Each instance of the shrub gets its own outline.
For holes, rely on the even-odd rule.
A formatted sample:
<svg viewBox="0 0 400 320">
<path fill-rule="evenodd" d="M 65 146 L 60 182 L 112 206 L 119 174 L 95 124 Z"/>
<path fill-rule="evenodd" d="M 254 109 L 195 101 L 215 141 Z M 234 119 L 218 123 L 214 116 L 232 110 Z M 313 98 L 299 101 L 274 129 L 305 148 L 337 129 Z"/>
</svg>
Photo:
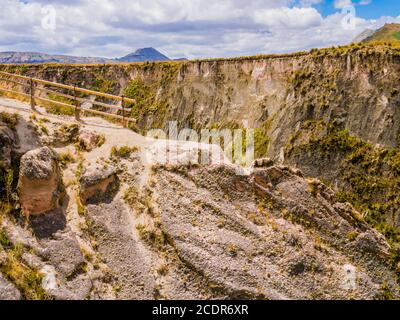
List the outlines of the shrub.
<svg viewBox="0 0 400 320">
<path fill-rule="evenodd" d="M 4 112 L 0 112 L 0 121 L 1 121 L 7 125 L 11 130 L 15 130 L 15 128 L 18 122 L 18 115 L 16 114 L 11 114 Z"/>
<path fill-rule="evenodd" d="M 4 247 L 5 248 L 9 247 L 11 244 L 10 240 L 9 240 L 8 236 L 4 230 L 2 229 L 0 229 L 0 245 Z"/>
<path fill-rule="evenodd" d="M 68 151 L 64 152 L 59 155 L 59 160 L 62 166 L 64 167 L 68 165 L 70 163 L 74 163 L 76 160 L 74 156 L 73 155 L 69 149 Z"/>
<path fill-rule="evenodd" d="M 114 157 L 128 158 L 131 154 L 138 151 L 138 148 L 136 147 L 123 146 L 119 148 L 115 146 L 113 146 L 111 150 L 111 156 Z"/>
<path fill-rule="evenodd" d="M 42 283 L 43 275 L 36 270 L 27 265 L 23 262 L 21 258 L 24 251 L 23 245 L 17 245 L 7 251 L 7 260 L 5 264 L 0 267 L 1 272 L 15 284 L 22 294 L 23 298 L 30 300 L 40 300 L 51 299 L 42 287 Z"/>
</svg>

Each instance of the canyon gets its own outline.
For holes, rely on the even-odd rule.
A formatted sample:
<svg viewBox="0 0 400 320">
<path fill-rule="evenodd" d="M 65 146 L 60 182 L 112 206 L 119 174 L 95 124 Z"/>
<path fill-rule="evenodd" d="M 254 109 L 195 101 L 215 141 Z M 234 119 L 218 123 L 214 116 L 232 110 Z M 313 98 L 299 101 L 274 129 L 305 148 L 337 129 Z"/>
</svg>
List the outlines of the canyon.
<svg viewBox="0 0 400 320">
<path fill-rule="evenodd" d="M 61 169 L 48 168 L 54 199 L 40 205 L 49 204 L 47 214 L 31 216 L 27 223 L 15 205 L 2 216 L 3 278 L 15 287 L 15 296 L 29 298 L 174 299 L 383 299 L 398 298 L 400 222 L 400 49 L 394 45 L 361 43 L 349 46 L 315 50 L 293 54 L 193 61 L 97 65 L 1 65 L 0 70 L 133 98 L 137 103 L 128 107 L 137 122 L 128 129 L 99 118 L 76 124 L 70 116 L 44 108 L 34 117 L 26 104 L 3 98 L 0 104 L 3 115 L 1 137 L 3 175 L 13 169 L 11 189 L 27 180 L 23 168 L 26 153 L 51 155 L 53 148 L 59 156 L 57 164 Z M 256 159 L 253 172 L 248 176 L 237 176 L 234 164 L 184 165 L 164 165 L 148 162 L 145 153 L 158 145 L 144 136 L 149 129 L 167 129 L 169 121 L 177 121 L 179 128 L 254 129 Z M 11 271 L 16 266 L 33 273 L 37 282 L 37 289 L 28 288 Z M 80 148 L 79 138 L 84 132 L 101 137 L 89 148 Z M 7 194 L 4 180 L 3 194 L 12 205 L 26 200 L 17 189 Z M 185 156 L 190 146 L 179 151 Z"/>
</svg>

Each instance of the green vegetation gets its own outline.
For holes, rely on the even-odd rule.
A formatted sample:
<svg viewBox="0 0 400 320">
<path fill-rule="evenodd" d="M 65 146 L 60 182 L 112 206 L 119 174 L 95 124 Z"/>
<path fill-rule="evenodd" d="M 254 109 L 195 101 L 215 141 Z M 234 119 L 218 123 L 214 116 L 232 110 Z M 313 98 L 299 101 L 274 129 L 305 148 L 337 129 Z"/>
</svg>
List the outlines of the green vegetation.
<svg viewBox="0 0 400 320">
<path fill-rule="evenodd" d="M 115 146 L 113 146 L 111 150 L 111 157 L 114 157 L 127 158 L 133 153 L 137 152 L 139 149 L 136 147 L 123 146 L 119 148 Z"/>
<path fill-rule="evenodd" d="M 98 136 L 97 147 L 100 147 L 105 143 L 106 139 L 105 135 L 103 134 L 101 134 Z"/>
<path fill-rule="evenodd" d="M 105 78 L 100 76 L 95 76 L 97 77 L 93 80 L 91 90 L 101 92 L 103 93 L 114 94 L 118 85 L 118 83 L 116 81 L 108 79 Z"/>
<path fill-rule="evenodd" d="M 317 180 L 313 179 L 309 180 L 308 181 L 308 190 L 315 198 L 318 194 L 319 190 L 319 182 Z"/>
<path fill-rule="evenodd" d="M 355 231 L 351 231 L 353 232 L 349 232 L 347 235 L 348 240 L 350 241 L 354 241 L 357 237 L 359 234 Z"/>
<path fill-rule="evenodd" d="M 70 150 L 67 150 L 59 155 L 59 160 L 62 166 L 65 167 L 70 163 L 74 163 L 76 160 L 75 158 Z"/>
<path fill-rule="evenodd" d="M 138 232 L 140 237 L 149 244 L 153 246 L 159 250 L 163 249 L 167 241 L 166 239 L 166 235 L 164 233 L 160 228 L 154 227 L 147 225 L 142 224 L 138 224 L 136 225 L 136 229 Z"/>
<path fill-rule="evenodd" d="M 400 24 L 393 23 L 391 24 L 386 24 L 381 28 L 374 32 L 374 34 L 363 41 L 366 42 L 383 41 L 392 42 L 396 43 L 400 38 Z"/>
<path fill-rule="evenodd" d="M 132 186 L 130 186 L 130 187 L 126 189 L 124 193 L 123 198 L 127 204 L 128 203 L 131 207 L 135 208 L 139 200 L 140 202 L 140 198 L 139 193 L 136 187 Z"/>
<path fill-rule="evenodd" d="M 0 229 L 0 245 L 5 248 L 9 247 L 10 245 L 11 247 L 11 243 L 6 233 L 3 229 Z"/>
<path fill-rule="evenodd" d="M 7 238 L 4 238 L 4 234 L 2 230 L 0 232 L 0 240 L 3 247 L 5 247 L 7 255 L 7 261 L 2 265 L 0 267 L 1 272 L 11 281 L 15 284 L 22 294 L 23 298 L 30 300 L 41 300 L 50 299 L 50 298 L 41 286 L 43 277 L 42 274 L 28 266 L 22 259 L 24 249 L 22 245 L 18 245 L 12 246 L 10 242 Z"/>
<path fill-rule="evenodd" d="M 0 112 L 0 121 L 6 124 L 8 128 L 12 129 L 10 130 L 15 130 L 15 128 L 18 122 L 18 115 L 14 113 L 12 114 L 4 112 Z"/>
<path fill-rule="evenodd" d="M 255 158 L 261 158 L 266 157 L 267 154 L 270 141 L 269 135 L 269 131 L 271 127 L 271 125 L 274 119 L 274 117 L 270 117 L 272 118 L 267 119 L 260 127 L 255 129 L 254 132 L 254 146 Z"/>
<path fill-rule="evenodd" d="M 140 121 L 145 118 L 149 118 L 152 123 L 152 127 L 156 128 L 164 126 L 165 119 L 169 109 L 169 104 L 167 103 L 165 98 L 162 100 L 157 99 L 156 96 L 157 84 L 149 84 L 140 79 L 135 79 L 130 82 L 126 88 L 124 93 L 126 97 L 132 98 L 136 100 L 136 104 L 132 108 L 131 113 L 131 117 Z"/>
<path fill-rule="evenodd" d="M 74 116 L 75 112 L 74 108 L 72 107 L 64 106 L 56 104 L 46 103 L 42 103 L 44 106 L 47 112 L 58 115 Z M 49 99 L 55 101 L 67 104 L 74 105 L 74 103 L 72 100 L 59 96 L 55 94 L 49 93 L 48 96 Z"/>
<path fill-rule="evenodd" d="M 40 123 L 38 123 L 37 128 L 39 131 L 40 132 L 46 135 L 49 135 L 49 133 L 48 129 L 44 124 Z"/>
<path fill-rule="evenodd" d="M 125 96 L 136 100 L 135 104 L 131 106 L 131 117 L 137 119 L 140 124 L 148 126 L 142 129 L 155 128 L 163 128 L 170 108 L 168 101 L 169 94 L 167 87 L 172 79 L 177 75 L 180 65 L 179 63 L 171 63 L 158 64 L 154 63 L 141 64 L 140 67 L 147 71 L 153 70 L 154 73 L 159 72 L 160 77 L 153 76 L 148 78 L 137 78 L 129 82 L 124 91 Z M 159 90 L 163 90 L 162 100 L 158 94 Z M 146 119 L 146 123 L 142 122 Z"/>
<path fill-rule="evenodd" d="M 286 149 L 287 157 L 291 162 L 296 162 L 298 158 L 306 155 L 313 157 L 312 162 L 317 163 L 324 160 L 333 161 L 338 167 L 334 182 L 327 180 L 328 183 L 338 183 L 338 200 L 342 202 L 349 202 L 363 215 L 365 221 L 382 233 L 394 247 L 392 261 L 394 266 L 400 262 L 399 250 L 400 246 L 400 229 L 395 227 L 394 222 L 399 213 L 400 203 L 400 149 L 379 148 L 351 135 L 348 131 L 337 128 L 335 124 L 327 124 L 321 121 L 310 121 L 303 124 L 300 131 L 292 137 Z M 354 217 L 360 221 L 363 217 Z M 342 160 L 337 161 L 338 157 Z"/>
<path fill-rule="evenodd" d="M 85 214 L 86 210 L 86 209 L 80 197 L 80 196 L 77 195 L 76 197 L 77 211 L 79 215 L 83 216 Z"/>
<path fill-rule="evenodd" d="M 14 167 L 9 169 L 4 169 L 0 168 L 0 219 L 2 214 L 7 214 L 18 211 L 15 205 L 16 200 L 15 193 L 16 184 L 19 176 L 13 173 L 18 171 L 17 164 L 18 163 L 14 163 Z"/>
</svg>

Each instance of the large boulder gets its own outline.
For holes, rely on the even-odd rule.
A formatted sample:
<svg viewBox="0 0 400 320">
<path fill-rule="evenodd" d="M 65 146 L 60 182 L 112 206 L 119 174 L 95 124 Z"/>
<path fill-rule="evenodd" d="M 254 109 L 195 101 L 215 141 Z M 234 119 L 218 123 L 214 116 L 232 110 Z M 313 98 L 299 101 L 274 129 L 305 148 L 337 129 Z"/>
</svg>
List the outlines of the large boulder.
<svg viewBox="0 0 400 320">
<path fill-rule="evenodd" d="M 101 198 L 110 188 L 116 180 L 116 171 L 114 167 L 110 165 L 102 165 L 96 164 L 88 167 L 83 174 L 80 179 L 80 197 L 83 203 L 85 203 L 89 200 Z"/>
<path fill-rule="evenodd" d="M 64 187 L 62 181 L 62 176 L 58 161 L 58 156 L 55 151 L 48 147 L 44 147 L 27 152 L 21 159 L 19 179 L 18 186 L 18 190 L 21 206 L 25 215 L 39 215 L 55 209 L 59 207 L 64 194 Z"/>
</svg>

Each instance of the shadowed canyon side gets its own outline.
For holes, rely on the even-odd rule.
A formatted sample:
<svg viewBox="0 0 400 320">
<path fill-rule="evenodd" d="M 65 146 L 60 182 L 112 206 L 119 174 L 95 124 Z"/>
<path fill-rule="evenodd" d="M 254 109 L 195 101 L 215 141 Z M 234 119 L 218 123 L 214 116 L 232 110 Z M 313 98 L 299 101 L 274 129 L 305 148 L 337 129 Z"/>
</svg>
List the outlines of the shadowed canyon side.
<svg viewBox="0 0 400 320">
<path fill-rule="evenodd" d="M 399 298 L 400 250 L 400 49 L 393 44 L 361 44 L 285 55 L 197 61 L 96 65 L 0 65 L 0 70 L 129 97 L 137 101 L 130 115 L 138 121 L 129 130 L 95 117 L 77 125 L 66 110 L 44 105 L 39 114 L 30 114 L 28 106 L 2 98 L 0 140 L 3 211 L 8 212 L 1 217 L 0 257 L 2 261 L 0 285 L 11 283 L 15 297 L 86 298 L 155 299 L 394 299 Z M 136 133 L 145 134 L 148 129 L 168 128 L 168 121 L 177 121 L 179 128 L 254 129 L 256 160 L 251 176 L 235 175 L 235 165 L 163 165 L 148 162 L 147 152 L 157 152 L 158 144 Z M 24 190 L 47 191 L 36 186 L 51 185 L 42 208 L 25 195 Z M 35 279 L 33 288 L 13 272 L 17 267 Z M 28 228 L 19 210 L 20 206 L 33 211 Z M 180 148 L 181 156 L 189 156 L 190 145 Z M 34 168 L 41 174 L 30 174 L 29 168 Z"/>
</svg>

